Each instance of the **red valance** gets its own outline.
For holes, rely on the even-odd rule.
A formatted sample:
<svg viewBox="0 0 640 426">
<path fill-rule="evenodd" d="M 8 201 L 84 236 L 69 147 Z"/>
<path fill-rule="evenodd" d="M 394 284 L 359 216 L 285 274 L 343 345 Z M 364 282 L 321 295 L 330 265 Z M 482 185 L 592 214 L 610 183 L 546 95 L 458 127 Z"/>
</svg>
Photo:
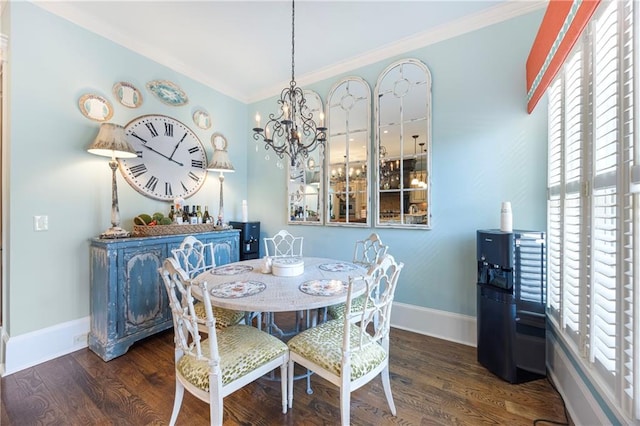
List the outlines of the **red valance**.
<svg viewBox="0 0 640 426">
<path fill-rule="evenodd" d="M 599 4 L 601 0 L 550 0 L 527 61 L 526 68 L 528 113 L 531 113 L 539 100 L 542 96 L 557 73 Z"/>
</svg>

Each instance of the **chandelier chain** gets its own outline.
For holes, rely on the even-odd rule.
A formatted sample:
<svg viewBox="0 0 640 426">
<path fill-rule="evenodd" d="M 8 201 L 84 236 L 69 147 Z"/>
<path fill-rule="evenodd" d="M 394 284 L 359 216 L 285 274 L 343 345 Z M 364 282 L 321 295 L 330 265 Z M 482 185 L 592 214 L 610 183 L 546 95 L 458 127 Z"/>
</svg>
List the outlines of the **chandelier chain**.
<svg viewBox="0 0 640 426">
<path fill-rule="evenodd" d="M 291 64 L 292 62 L 291 71 L 291 86 L 295 85 L 295 71 L 294 73 L 295 67 L 295 0 L 292 0 L 292 34 L 291 41 L 292 39 L 292 43 Z"/>
</svg>

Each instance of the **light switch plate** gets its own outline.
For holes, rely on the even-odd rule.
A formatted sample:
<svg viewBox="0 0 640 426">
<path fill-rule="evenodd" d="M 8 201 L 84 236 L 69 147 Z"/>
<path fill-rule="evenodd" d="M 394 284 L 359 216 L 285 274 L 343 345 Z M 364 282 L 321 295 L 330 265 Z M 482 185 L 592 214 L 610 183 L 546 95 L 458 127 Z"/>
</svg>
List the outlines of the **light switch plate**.
<svg viewBox="0 0 640 426">
<path fill-rule="evenodd" d="M 37 215 L 33 216 L 33 221 L 34 231 L 47 231 L 48 229 L 48 216 L 46 215 Z"/>
</svg>

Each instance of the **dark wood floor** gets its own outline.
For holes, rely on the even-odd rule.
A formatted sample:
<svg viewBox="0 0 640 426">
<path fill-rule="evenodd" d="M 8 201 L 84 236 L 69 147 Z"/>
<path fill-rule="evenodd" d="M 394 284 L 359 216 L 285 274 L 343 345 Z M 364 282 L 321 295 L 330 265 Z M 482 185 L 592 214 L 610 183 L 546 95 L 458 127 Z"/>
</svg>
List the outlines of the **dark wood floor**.
<svg viewBox="0 0 640 426">
<path fill-rule="evenodd" d="M 391 359 L 390 364 L 393 394 L 398 414 L 393 417 L 389 411 L 379 378 L 353 393 L 351 401 L 351 420 L 353 425 L 472 425 L 487 424 L 510 425 L 530 425 L 538 418 L 566 421 L 562 400 L 545 378 L 514 386 L 500 380 L 477 363 L 474 348 L 393 328 L 391 335 Z M 173 332 L 169 330 L 134 344 L 126 354 L 106 363 L 87 348 L 2 378 L 0 424 L 5 425 L 167 425 L 171 413 L 174 395 Z M 279 382 L 262 378 L 224 399 L 224 425 L 334 425 L 339 423 L 339 394 L 336 388 L 317 376 L 312 376 L 313 395 L 306 395 L 304 379 L 295 383 L 293 408 L 285 416 L 281 412 Z M 209 425 L 208 405 L 186 393 L 177 424 L 186 425 Z"/>
</svg>

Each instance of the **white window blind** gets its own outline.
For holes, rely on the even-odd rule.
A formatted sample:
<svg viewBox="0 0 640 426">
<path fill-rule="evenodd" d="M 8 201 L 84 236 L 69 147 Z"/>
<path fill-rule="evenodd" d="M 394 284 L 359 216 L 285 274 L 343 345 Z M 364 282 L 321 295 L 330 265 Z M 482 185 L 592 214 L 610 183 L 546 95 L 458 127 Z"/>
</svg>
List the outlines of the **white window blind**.
<svg viewBox="0 0 640 426">
<path fill-rule="evenodd" d="M 559 327 L 560 335 L 575 344 L 568 346 L 580 360 L 605 399 L 629 419 L 640 419 L 640 403 L 637 390 L 640 379 L 638 346 L 640 317 L 637 292 L 640 272 L 637 246 L 640 242 L 640 171 L 637 148 L 637 95 L 634 91 L 637 75 L 638 40 L 634 40 L 634 19 L 638 14 L 632 0 L 622 1 L 603 1 L 584 34 L 574 48 L 548 92 L 549 129 L 547 267 L 548 296 L 547 303 L 549 315 Z"/>
<path fill-rule="evenodd" d="M 581 249 L 582 205 L 581 193 L 582 185 L 583 153 L 582 144 L 584 139 L 585 127 L 583 115 L 584 91 L 582 74 L 584 69 L 582 48 L 578 47 L 570 58 L 566 61 L 566 65 L 563 71 L 565 84 L 564 103 L 564 165 L 563 169 L 564 195 L 563 217 L 564 227 L 562 252 L 563 256 L 563 290 L 562 294 L 563 306 L 562 324 L 569 336 L 579 344 L 580 284 L 581 270 L 583 266 Z"/>
<path fill-rule="evenodd" d="M 548 171 L 547 175 L 548 187 L 547 221 L 547 297 L 549 314 L 558 321 L 560 320 L 560 312 L 561 300 L 560 296 L 562 249 L 562 202 L 560 194 L 560 187 L 562 180 L 562 89 L 561 80 L 558 79 L 549 86 L 548 93 Z"/>
</svg>

